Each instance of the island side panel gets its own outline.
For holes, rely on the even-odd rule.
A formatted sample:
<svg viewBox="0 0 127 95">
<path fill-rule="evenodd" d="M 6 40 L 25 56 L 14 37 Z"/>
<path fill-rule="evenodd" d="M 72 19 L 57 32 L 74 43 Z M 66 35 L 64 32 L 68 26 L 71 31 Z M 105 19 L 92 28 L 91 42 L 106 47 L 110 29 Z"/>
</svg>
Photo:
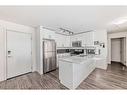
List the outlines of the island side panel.
<svg viewBox="0 0 127 95">
<path fill-rule="evenodd" d="M 81 82 L 82 84 L 83 80 L 85 80 L 88 76 L 95 68 L 96 67 L 95 64 L 94 60 L 88 60 L 83 62 L 85 63 L 83 64 L 74 64 L 73 69 L 73 88 L 77 88 L 80 84 Z"/>
<path fill-rule="evenodd" d="M 72 89 L 73 89 L 73 63 L 70 63 L 66 61 L 63 61 L 59 60 L 59 77 L 60 83 L 67 87 L 67 88 Z"/>
</svg>

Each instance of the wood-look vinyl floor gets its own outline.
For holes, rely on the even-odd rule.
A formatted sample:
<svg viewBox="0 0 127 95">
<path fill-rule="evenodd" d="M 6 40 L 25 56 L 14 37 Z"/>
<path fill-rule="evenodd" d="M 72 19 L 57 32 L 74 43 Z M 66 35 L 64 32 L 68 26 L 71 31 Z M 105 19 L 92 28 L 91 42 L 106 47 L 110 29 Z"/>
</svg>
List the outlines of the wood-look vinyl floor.
<svg viewBox="0 0 127 95">
<path fill-rule="evenodd" d="M 122 65 L 118 63 L 111 63 L 113 64 L 109 65 L 107 70 L 97 69 L 96 69 L 89 75 L 87 79 L 86 79 L 81 83 L 77 89 L 109 89 L 127 89 L 127 68 Z M 0 82 L 0 89 L 51 89 L 67 89 L 66 87 L 61 84 L 60 83 L 58 77 L 58 70 L 42 75 L 38 74 L 40 73 L 35 72 L 27 74 L 10 79 L 2 82 Z"/>
</svg>

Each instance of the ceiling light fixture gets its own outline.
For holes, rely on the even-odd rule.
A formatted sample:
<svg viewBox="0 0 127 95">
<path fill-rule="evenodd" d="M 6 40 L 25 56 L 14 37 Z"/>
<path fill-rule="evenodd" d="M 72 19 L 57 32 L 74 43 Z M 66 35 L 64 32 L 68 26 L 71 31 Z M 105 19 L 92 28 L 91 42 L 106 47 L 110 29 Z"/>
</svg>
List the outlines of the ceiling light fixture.
<svg viewBox="0 0 127 95">
<path fill-rule="evenodd" d="M 73 32 L 69 30 L 62 28 L 58 28 L 64 32 L 68 32 L 69 34 L 73 34 Z"/>
</svg>

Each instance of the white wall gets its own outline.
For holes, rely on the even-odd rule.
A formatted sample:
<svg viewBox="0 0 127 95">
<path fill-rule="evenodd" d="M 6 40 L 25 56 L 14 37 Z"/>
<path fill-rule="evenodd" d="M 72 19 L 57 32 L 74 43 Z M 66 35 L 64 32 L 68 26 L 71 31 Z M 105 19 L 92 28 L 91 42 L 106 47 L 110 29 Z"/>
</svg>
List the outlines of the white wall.
<svg viewBox="0 0 127 95">
<path fill-rule="evenodd" d="M 101 54 L 99 56 L 103 58 L 106 58 L 107 60 L 107 31 L 105 30 L 95 30 L 94 33 L 94 41 L 99 41 L 100 43 L 104 43 L 105 44 L 105 48 L 104 48 L 97 46 L 99 47 L 101 51 L 100 50 Z"/>
<path fill-rule="evenodd" d="M 103 60 L 97 61 L 96 66 L 97 64 L 97 68 L 107 69 L 107 48 L 108 50 L 107 43 L 107 31 L 102 29 L 99 30 L 95 30 L 94 33 L 94 41 L 99 41 L 100 43 L 104 43 L 105 44 L 105 48 L 104 48 L 99 45 L 95 45 L 99 50 L 100 48 L 100 55 L 97 56 Z"/>
<path fill-rule="evenodd" d="M 112 39 L 111 42 L 111 61 L 121 62 L 121 53 L 120 55 L 121 46 L 120 48 L 121 43 L 121 39 Z"/>
<path fill-rule="evenodd" d="M 33 71 L 36 71 L 36 59 L 35 55 L 36 57 L 35 53 L 36 55 L 35 44 L 35 29 L 31 27 L 18 24 L 6 21 L 0 20 L 0 81 L 7 79 L 6 78 L 6 31 L 9 30 L 15 31 L 18 32 L 25 32 L 33 34 L 32 35 L 32 59 Z"/>
<path fill-rule="evenodd" d="M 43 73 L 42 72 L 41 68 L 43 68 L 42 65 L 43 67 L 42 56 L 43 58 L 42 53 L 43 52 L 41 46 L 42 48 L 42 42 L 40 41 L 44 40 L 42 38 L 42 33 L 39 31 L 41 31 L 41 27 L 38 27 L 36 30 L 36 60 L 37 66 L 37 70 L 39 73 Z"/>
</svg>

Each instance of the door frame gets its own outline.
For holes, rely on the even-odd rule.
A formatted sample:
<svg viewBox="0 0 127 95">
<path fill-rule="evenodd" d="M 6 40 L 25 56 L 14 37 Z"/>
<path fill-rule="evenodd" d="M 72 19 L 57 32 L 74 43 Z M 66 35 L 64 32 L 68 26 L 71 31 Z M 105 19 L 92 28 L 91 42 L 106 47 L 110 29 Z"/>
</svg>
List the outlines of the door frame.
<svg viewBox="0 0 127 95">
<path fill-rule="evenodd" d="M 109 33 L 108 36 L 108 64 L 111 64 L 111 39 L 116 38 L 125 38 L 126 44 L 126 49 L 127 47 L 127 33 L 125 32 L 117 32 L 115 33 Z M 125 56 L 126 55 L 125 57 L 127 57 L 127 49 L 126 50 Z M 126 59 L 126 62 L 125 63 L 127 67 L 127 58 Z"/>
<path fill-rule="evenodd" d="M 5 81 L 7 78 L 7 63 L 8 65 L 7 60 L 7 56 L 8 58 L 7 53 L 7 32 L 10 31 L 19 33 L 30 34 L 31 36 L 31 72 L 33 72 L 33 64 L 32 60 L 33 62 L 32 58 L 33 54 L 32 43 L 33 45 L 32 40 L 32 33 L 22 32 L 24 31 L 19 31 L 7 29 L 5 31 Z"/>
</svg>

